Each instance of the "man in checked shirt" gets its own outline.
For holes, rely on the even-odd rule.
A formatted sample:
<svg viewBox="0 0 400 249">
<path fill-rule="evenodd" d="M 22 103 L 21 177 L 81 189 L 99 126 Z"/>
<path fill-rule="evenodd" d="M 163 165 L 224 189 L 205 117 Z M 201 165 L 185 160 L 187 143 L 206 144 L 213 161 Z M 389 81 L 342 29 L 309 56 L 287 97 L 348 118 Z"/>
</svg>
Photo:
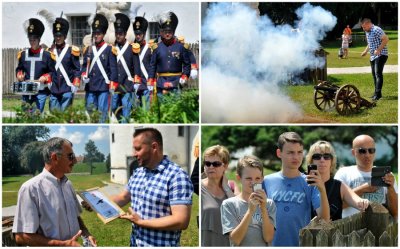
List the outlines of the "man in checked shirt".
<svg viewBox="0 0 400 249">
<path fill-rule="evenodd" d="M 182 170 L 180 166 L 170 160 L 167 156 L 163 155 L 163 146 L 162 135 L 157 129 L 151 128 L 136 129 L 133 136 L 134 155 L 137 159 L 140 167 L 133 172 L 125 189 L 119 194 L 110 198 L 121 207 L 131 202 L 131 206 L 128 213 L 120 217 L 132 221 L 132 232 L 130 240 L 130 246 L 179 246 L 181 231 L 187 228 L 189 224 L 192 202 L 193 186 L 187 173 Z"/>
<path fill-rule="evenodd" d="M 388 58 L 388 53 L 387 44 L 389 40 L 388 36 L 384 32 L 380 27 L 376 26 L 372 23 L 370 19 L 364 18 L 361 22 L 361 26 L 365 32 L 368 44 L 364 51 L 361 54 L 361 56 L 365 56 L 369 50 L 370 56 L 370 63 L 373 77 L 374 81 L 375 89 L 374 95 L 372 96 L 372 100 L 375 101 L 379 100 L 382 96 L 383 78 L 383 69 L 386 62 Z"/>
</svg>

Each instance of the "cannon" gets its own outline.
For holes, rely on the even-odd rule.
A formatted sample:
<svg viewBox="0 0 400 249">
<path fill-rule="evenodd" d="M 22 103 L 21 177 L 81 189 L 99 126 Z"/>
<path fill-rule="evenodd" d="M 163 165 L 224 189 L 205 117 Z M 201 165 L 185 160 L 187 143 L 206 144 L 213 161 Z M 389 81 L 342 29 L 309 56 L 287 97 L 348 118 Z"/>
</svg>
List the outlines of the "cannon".
<svg viewBox="0 0 400 249">
<path fill-rule="evenodd" d="M 371 108 L 376 106 L 376 102 L 371 102 L 361 97 L 358 89 L 354 85 L 348 84 L 341 86 L 331 83 L 327 81 L 321 81 L 318 85 L 314 86 L 314 103 L 317 108 L 322 111 L 329 111 L 335 108 L 337 112 L 341 115 L 348 115 L 356 113 L 362 108 Z"/>
</svg>

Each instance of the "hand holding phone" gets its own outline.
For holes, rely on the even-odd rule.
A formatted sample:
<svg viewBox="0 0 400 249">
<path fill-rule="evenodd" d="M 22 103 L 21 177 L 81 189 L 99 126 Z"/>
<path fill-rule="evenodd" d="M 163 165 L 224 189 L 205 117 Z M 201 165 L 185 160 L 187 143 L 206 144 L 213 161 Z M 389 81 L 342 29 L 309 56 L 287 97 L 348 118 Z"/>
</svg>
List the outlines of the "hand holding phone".
<svg viewBox="0 0 400 249">
<path fill-rule="evenodd" d="M 314 170 L 317 170 L 317 165 L 313 164 L 311 164 L 307 166 L 308 172 L 307 174 L 309 175 L 313 172 L 310 171 Z M 316 182 L 314 181 L 307 181 L 308 184 L 312 184 Z"/>
<path fill-rule="evenodd" d="M 255 191 L 262 189 L 262 184 L 260 183 L 257 183 L 253 184 L 253 192 L 257 192 Z"/>
</svg>

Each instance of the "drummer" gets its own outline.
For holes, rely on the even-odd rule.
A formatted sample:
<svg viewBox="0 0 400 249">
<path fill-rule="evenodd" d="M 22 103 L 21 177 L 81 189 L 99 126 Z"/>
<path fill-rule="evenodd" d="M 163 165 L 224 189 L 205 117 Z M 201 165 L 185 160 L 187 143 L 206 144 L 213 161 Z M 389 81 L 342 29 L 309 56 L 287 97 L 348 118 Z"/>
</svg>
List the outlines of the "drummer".
<svg viewBox="0 0 400 249">
<path fill-rule="evenodd" d="M 51 92 L 50 101 L 50 111 L 56 110 L 65 111 L 66 108 L 72 105 L 74 95 L 77 91 L 80 84 L 80 60 L 79 62 L 80 50 L 78 47 L 66 44 L 66 40 L 69 29 L 69 22 L 65 19 L 59 16 L 53 24 L 53 29 L 54 43 L 50 51 L 57 57 L 55 69 L 56 70 L 52 76 L 52 83 L 50 88 Z"/>
<path fill-rule="evenodd" d="M 18 64 L 16 70 L 16 77 L 19 82 L 23 81 L 28 82 L 39 81 L 41 84 L 41 88 L 36 95 L 23 95 L 22 98 L 23 108 L 26 103 L 32 106 L 28 108 L 32 111 L 38 109 L 43 113 L 47 97 L 49 96 L 50 92 L 48 85 L 51 81 L 51 75 L 55 69 L 55 57 L 51 55 L 51 53 L 42 48 L 39 44 L 45 29 L 43 23 L 38 19 L 32 18 L 24 22 L 24 26 L 27 33 L 30 45 L 30 48 L 20 51 L 17 56 L 18 60 Z"/>
</svg>

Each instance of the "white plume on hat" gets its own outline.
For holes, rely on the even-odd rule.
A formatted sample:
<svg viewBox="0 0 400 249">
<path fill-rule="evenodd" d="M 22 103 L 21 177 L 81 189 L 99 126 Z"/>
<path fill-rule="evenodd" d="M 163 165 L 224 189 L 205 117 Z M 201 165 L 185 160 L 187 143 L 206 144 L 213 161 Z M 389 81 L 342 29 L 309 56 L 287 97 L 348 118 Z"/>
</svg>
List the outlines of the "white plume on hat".
<svg viewBox="0 0 400 249">
<path fill-rule="evenodd" d="M 158 19 L 160 23 L 164 23 L 165 22 L 171 18 L 171 12 L 173 11 L 168 11 L 164 12 L 160 14 L 157 17 L 157 21 Z"/>
<path fill-rule="evenodd" d="M 50 28 L 51 30 L 53 27 L 53 23 L 55 22 L 56 18 L 54 14 L 45 9 L 41 9 L 37 12 L 37 16 L 38 15 L 44 18 L 47 24 Z"/>
<path fill-rule="evenodd" d="M 27 20 L 23 22 L 23 29 L 27 36 L 28 33 L 27 30 L 29 26 L 29 19 L 27 19 Z"/>
</svg>

